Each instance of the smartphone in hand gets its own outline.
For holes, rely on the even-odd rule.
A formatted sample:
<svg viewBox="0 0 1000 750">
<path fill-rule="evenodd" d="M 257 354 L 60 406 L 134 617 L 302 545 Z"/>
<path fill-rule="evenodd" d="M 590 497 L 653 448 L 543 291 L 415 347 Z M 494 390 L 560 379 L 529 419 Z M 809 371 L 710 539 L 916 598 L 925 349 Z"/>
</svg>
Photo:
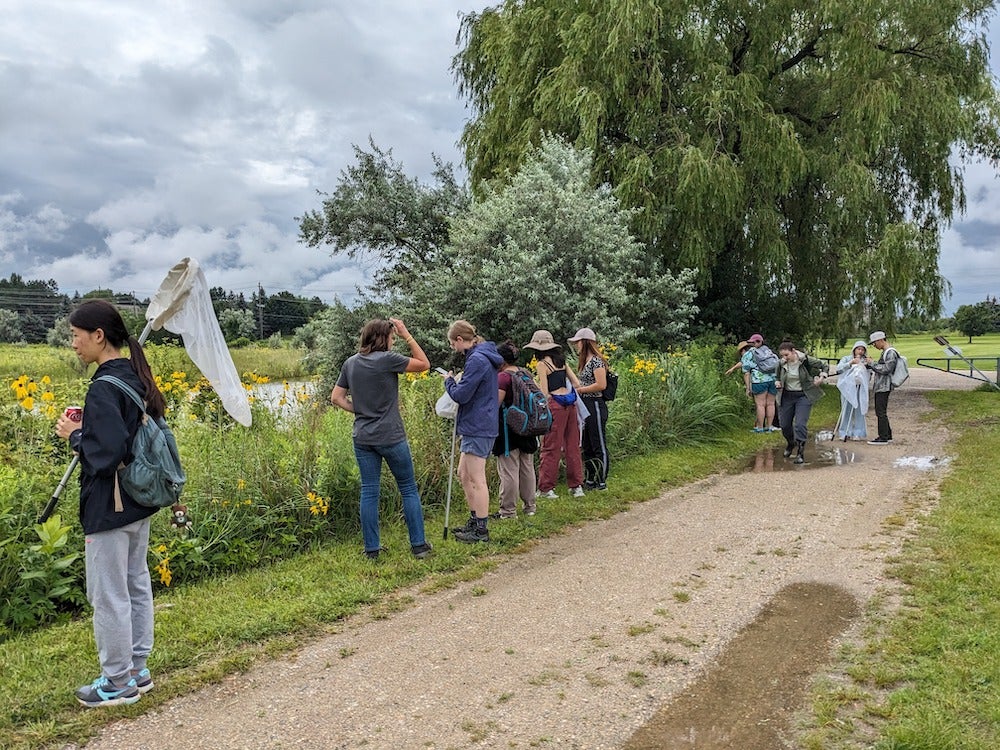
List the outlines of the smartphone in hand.
<svg viewBox="0 0 1000 750">
<path fill-rule="evenodd" d="M 436 367 L 434 368 L 436 372 L 443 376 L 447 376 L 448 372 L 448 371 L 441 367 Z"/>
</svg>

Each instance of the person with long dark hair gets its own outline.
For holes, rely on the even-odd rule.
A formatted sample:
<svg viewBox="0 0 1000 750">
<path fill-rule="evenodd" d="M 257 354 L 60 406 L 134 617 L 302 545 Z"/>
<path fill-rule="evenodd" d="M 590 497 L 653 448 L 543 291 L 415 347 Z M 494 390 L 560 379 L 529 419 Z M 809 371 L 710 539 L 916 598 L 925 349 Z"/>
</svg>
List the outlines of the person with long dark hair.
<svg viewBox="0 0 1000 750">
<path fill-rule="evenodd" d="M 606 436 L 606 427 L 608 419 L 608 407 L 603 394 L 607 384 L 608 365 L 598 348 L 596 335 L 591 328 L 580 328 L 568 341 L 576 347 L 578 376 L 580 384 L 577 390 L 588 412 L 582 431 L 582 457 L 585 475 L 585 489 L 605 490 L 610 466 L 610 458 Z"/>
<path fill-rule="evenodd" d="M 380 543 L 379 510 L 382 465 L 384 460 L 392 473 L 401 496 L 412 554 L 419 559 L 427 557 L 432 550 L 425 538 L 423 511 L 416 481 L 412 457 L 398 403 L 398 375 L 404 372 L 425 372 L 430 366 L 428 358 L 400 318 L 370 320 L 361 330 L 358 352 L 344 362 L 337 382 L 330 395 L 331 403 L 355 415 L 352 433 L 354 450 L 361 478 L 361 489 L 359 506 L 365 557 L 376 560 L 383 550 Z M 410 356 L 390 350 L 398 334 L 410 348 Z"/>
<path fill-rule="evenodd" d="M 566 479 L 573 497 L 583 497 L 583 470 L 580 446 L 580 429 L 575 401 L 579 397 L 575 390 L 580 384 L 579 379 L 566 362 L 561 346 L 556 343 L 548 330 L 535 330 L 531 340 L 523 347 L 537 352 L 537 383 L 547 397 L 553 418 L 552 428 L 542 439 L 538 481 L 538 496 L 547 499 L 559 497 L 554 489 L 558 479 L 560 462 L 565 457 Z"/>
<path fill-rule="evenodd" d="M 499 512 L 493 517 L 500 519 L 516 518 L 517 501 L 520 496 L 525 515 L 532 516 L 536 514 L 536 479 L 533 455 L 538 451 L 538 438 L 533 436 L 521 436 L 509 428 L 504 417 L 506 409 L 513 405 L 514 389 L 512 377 L 517 375 L 520 369 L 517 365 L 519 350 L 512 341 L 508 340 L 498 346 L 497 350 L 504 361 L 498 374 L 498 426 L 499 434 L 494 443 L 493 453 L 496 457 L 500 488 Z"/>
<path fill-rule="evenodd" d="M 780 423 L 786 446 L 783 455 L 788 458 L 797 450 L 794 463 L 800 464 L 805 462 L 805 445 L 808 438 L 808 421 L 813 404 L 825 395 L 820 386 L 828 376 L 828 365 L 824 361 L 798 350 L 790 340 L 783 340 L 778 349 L 779 363 L 776 375 L 776 385 L 779 397 Z"/>
<path fill-rule="evenodd" d="M 93 608 L 93 629 L 102 673 L 91 683 L 76 690 L 77 700 L 86 707 L 132 704 L 154 686 L 147 664 L 153 645 L 153 596 L 147 557 L 151 517 L 158 509 L 137 504 L 122 487 L 116 492 L 116 470 L 132 460 L 131 447 L 143 415 L 138 405 L 114 384 L 96 379 L 109 374 L 127 383 L 145 400 L 150 418 L 163 417 L 166 407 L 140 343 L 128 331 L 118 310 L 107 300 L 85 300 L 69 315 L 73 349 L 84 364 L 98 364 L 85 398 L 82 423 L 62 416 L 56 422 L 56 434 L 67 440 L 80 459 L 80 499 L 79 516 L 85 537 L 86 596 Z M 127 345 L 130 357 L 123 357 L 122 351 Z"/>
</svg>

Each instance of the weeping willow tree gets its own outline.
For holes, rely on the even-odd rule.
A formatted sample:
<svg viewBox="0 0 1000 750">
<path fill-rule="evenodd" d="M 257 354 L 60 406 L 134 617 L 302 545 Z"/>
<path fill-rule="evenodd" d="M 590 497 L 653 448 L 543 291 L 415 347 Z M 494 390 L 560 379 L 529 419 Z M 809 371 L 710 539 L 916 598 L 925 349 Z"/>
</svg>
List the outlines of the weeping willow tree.
<svg viewBox="0 0 1000 750">
<path fill-rule="evenodd" d="M 990 73 L 983 27 L 993 4 L 968 0 L 874 0 L 862 3 L 831 0 L 509 0 L 502 5 L 464 17 L 453 67 L 460 90 L 474 108 L 461 140 L 474 184 L 514 173 L 530 146 L 548 131 L 595 152 L 593 182 L 611 184 L 625 208 L 635 209 L 633 233 L 670 268 L 697 268 L 702 321 L 742 335 L 752 328 L 775 334 L 837 337 L 872 323 L 890 328 L 897 315 L 937 315 L 948 286 L 938 271 L 941 232 L 965 206 L 961 166 L 973 160 L 998 158 L 998 99 Z"/>
</svg>

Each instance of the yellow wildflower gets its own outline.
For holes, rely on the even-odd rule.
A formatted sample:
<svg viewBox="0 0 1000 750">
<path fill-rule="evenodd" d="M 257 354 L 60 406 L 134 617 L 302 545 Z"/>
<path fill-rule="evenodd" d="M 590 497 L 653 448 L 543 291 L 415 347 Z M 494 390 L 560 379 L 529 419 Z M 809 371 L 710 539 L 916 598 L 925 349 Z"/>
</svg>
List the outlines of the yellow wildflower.
<svg viewBox="0 0 1000 750">
<path fill-rule="evenodd" d="M 161 583 L 169 588 L 172 578 L 172 573 L 169 567 L 169 557 L 165 557 L 157 564 L 156 569 L 159 574 Z"/>
</svg>

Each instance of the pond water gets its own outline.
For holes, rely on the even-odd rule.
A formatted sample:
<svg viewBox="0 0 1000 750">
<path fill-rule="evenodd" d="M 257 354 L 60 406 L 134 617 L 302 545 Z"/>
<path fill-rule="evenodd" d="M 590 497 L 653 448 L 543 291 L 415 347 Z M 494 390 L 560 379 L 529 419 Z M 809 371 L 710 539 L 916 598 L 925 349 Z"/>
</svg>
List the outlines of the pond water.
<svg viewBox="0 0 1000 750">
<path fill-rule="evenodd" d="M 316 396 L 317 384 L 312 380 L 290 380 L 288 381 L 278 381 L 253 385 L 251 392 L 257 402 L 265 406 L 280 417 L 293 416 L 304 403 L 308 403 Z"/>
</svg>

